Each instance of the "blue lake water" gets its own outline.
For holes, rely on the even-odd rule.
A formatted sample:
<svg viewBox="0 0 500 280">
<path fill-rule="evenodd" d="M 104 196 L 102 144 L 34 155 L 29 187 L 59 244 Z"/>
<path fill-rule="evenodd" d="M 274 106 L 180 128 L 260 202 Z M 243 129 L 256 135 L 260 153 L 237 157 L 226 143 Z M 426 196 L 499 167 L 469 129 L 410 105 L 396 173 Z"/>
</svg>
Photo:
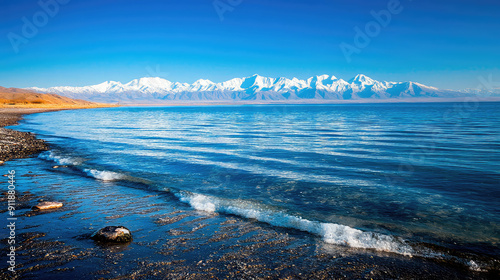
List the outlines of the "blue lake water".
<svg viewBox="0 0 500 280">
<path fill-rule="evenodd" d="M 320 237 L 328 243 L 417 255 L 425 253 L 414 244 L 430 243 L 445 247 L 500 256 L 500 103 L 470 103 L 317 105 L 215 106 L 169 107 L 131 107 L 66 111 L 29 115 L 16 129 L 34 132 L 51 143 L 53 149 L 40 155 L 41 159 L 60 165 L 69 165 L 71 173 L 106 181 L 123 181 L 132 187 L 172 192 L 182 203 L 186 203 L 199 210 L 231 214 L 254 219 L 276 226 L 301 230 Z"/>
</svg>

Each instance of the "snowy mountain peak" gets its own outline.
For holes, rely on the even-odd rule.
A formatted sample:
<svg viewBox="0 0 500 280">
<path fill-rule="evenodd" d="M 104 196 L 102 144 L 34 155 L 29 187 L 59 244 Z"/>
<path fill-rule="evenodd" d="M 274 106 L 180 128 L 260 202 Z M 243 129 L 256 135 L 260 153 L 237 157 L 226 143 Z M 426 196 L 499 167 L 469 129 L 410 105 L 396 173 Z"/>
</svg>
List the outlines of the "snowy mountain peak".
<svg viewBox="0 0 500 280">
<path fill-rule="evenodd" d="M 283 77 L 274 78 L 264 77 L 257 74 L 242 78 L 236 78 L 220 83 L 215 83 L 206 79 L 200 79 L 191 84 L 169 81 L 161 78 L 151 77 L 136 79 L 124 84 L 119 82 L 111 81 L 92 86 L 76 87 L 28 88 L 38 92 L 59 94 L 67 97 L 99 102 L 115 102 L 132 103 L 140 101 L 145 103 L 166 102 L 170 100 L 198 101 L 203 100 L 224 100 L 228 101 L 235 100 L 286 100 L 319 99 L 323 100 L 375 98 L 379 99 L 390 98 L 423 97 L 447 97 L 462 96 L 467 93 L 439 89 L 412 82 L 379 82 L 361 74 L 356 76 L 347 82 L 334 76 L 326 75 L 318 75 L 305 80 L 294 78 L 290 79 Z"/>
<path fill-rule="evenodd" d="M 150 87 L 157 88 L 162 87 L 169 86 L 173 83 L 169 81 L 161 78 L 153 77 L 144 77 L 146 78 L 135 79 L 128 83 L 123 86 L 134 87 Z"/>
<path fill-rule="evenodd" d="M 349 81 L 349 83 L 360 84 L 367 84 L 371 85 L 376 83 L 377 81 L 374 80 L 370 78 L 365 75 L 361 74 L 359 74 L 354 77 L 354 78 Z"/>
<path fill-rule="evenodd" d="M 273 83 L 274 83 L 275 79 L 261 76 L 257 74 L 256 74 L 246 78 L 245 77 L 243 83 L 241 84 L 241 88 L 246 88 L 251 90 L 255 90 L 257 91 L 263 88 L 267 88 L 272 87 Z"/>
<path fill-rule="evenodd" d="M 191 85 L 185 84 L 187 85 L 184 85 L 188 87 L 188 91 L 208 91 L 217 89 L 217 85 L 211 81 L 206 79 L 200 79 L 196 81 Z"/>
<path fill-rule="evenodd" d="M 214 84 L 213 82 L 207 79 L 200 79 L 196 81 L 193 85 L 210 85 Z"/>
<path fill-rule="evenodd" d="M 121 86 L 121 83 L 113 81 L 107 81 L 94 86 L 91 86 L 98 91 L 103 92 L 114 89 Z M 76 88 L 70 87 L 66 87 L 66 88 L 71 89 L 78 89 Z"/>
<path fill-rule="evenodd" d="M 326 79 L 330 78 L 330 76 L 325 74 L 325 75 L 316 76 L 317 80 L 320 81 L 326 80 Z"/>
</svg>

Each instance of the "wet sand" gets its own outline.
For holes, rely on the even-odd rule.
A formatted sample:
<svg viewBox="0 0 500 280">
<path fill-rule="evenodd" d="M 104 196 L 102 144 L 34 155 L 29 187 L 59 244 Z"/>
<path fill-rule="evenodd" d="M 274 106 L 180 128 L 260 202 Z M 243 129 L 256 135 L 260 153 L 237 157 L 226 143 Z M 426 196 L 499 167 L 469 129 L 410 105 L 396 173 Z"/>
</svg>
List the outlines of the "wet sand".
<svg viewBox="0 0 500 280">
<path fill-rule="evenodd" d="M 498 270 L 482 272 L 448 259 L 411 257 L 369 250 L 356 249 L 324 243 L 321 239 L 306 233 L 272 226 L 252 220 L 235 216 L 197 211 L 180 202 L 171 194 L 133 185 L 126 182 L 107 182 L 85 177 L 69 167 L 53 168 L 51 163 L 35 158 L 9 160 L 0 169 L 3 176 L 10 170 L 16 170 L 17 207 L 15 212 L 16 222 L 16 273 L 9 272 L 6 267 L 7 241 L 6 228 L 2 226 L 1 279 L 342 279 L 498 279 Z M 90 235 L 101 227 L 121 224 L 131 230 L 134 238 L 130 244 L 108 245 L 90 240 Z M 0 218 L 7 222 L 7 177 L 1 177 Z M 64 206 L 59 209 L 35 212 L 30 208 L 42 200 L 63 202 Z"/>
</svg>

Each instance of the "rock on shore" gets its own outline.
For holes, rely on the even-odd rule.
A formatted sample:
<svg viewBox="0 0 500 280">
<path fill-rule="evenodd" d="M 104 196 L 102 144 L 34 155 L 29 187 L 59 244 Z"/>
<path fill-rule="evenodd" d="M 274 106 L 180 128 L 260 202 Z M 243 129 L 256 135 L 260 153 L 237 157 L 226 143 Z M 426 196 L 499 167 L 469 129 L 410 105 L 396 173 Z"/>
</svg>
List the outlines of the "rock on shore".
<svg viewBox="0 0 500 280">
<path fill-rule="evenodd" d="M 103 228 L 96 232 L 91 236 L 92 239 L 97 241 L 115 243 L 127 243 L 132 241 L 132 236 L 130 230 L 122 226 L 110 226 Z"/>
</svg>

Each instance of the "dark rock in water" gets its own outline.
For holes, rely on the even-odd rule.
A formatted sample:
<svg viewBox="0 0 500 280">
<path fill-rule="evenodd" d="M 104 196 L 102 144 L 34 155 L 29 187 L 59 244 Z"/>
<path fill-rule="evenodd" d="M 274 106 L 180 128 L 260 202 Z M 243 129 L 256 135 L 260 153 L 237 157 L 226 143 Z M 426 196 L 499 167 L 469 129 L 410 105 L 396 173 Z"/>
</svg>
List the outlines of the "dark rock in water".
<svg viewBox="0 0 500 280">
<path fill-rule="evenodd" d="M 34 210 L 47 210 L 52 209 L 59 208 L 63 206 L 63 203 L 58 202 L 54 202 L 45 201 L 41 202 L 37 205 L 32 208 Z"/>
<path fill-rule="evenodd" d="M 96 232 L 91 236 L 91 239 L 98 241 L 104 242 L 117 243 L 127 243 L 132 241 L 132 236 L 130 230 L 122 226 L 109 226 L 104 228 L 103 228 Z"/>
</svg>

